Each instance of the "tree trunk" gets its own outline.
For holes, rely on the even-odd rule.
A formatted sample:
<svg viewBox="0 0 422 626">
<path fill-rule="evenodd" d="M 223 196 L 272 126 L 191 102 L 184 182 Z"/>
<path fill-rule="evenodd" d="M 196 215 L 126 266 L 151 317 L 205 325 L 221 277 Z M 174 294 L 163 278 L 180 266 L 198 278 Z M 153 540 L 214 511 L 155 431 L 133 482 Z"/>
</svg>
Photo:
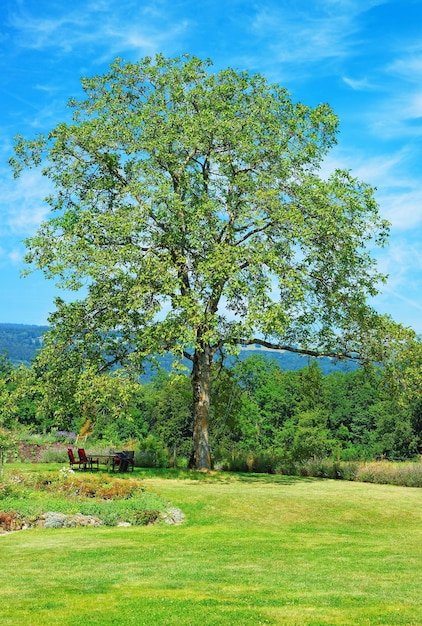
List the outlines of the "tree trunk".
<svg viewBox="0 0 422 626">
<path fill-rule="evenodd" d="M 209 422 L 210 400 L 210 386 L 211 374 L 212 352 L 209 346 L 203 346 L 200 351 L 197 349 L 194 354 L 191 378 L 193 390 L 193 437 L 192 452 L 189 466 L 194 469 L 211 469 L 211 456 L 209 442 L 209 434 L 208 430 Z"/>
</svg>

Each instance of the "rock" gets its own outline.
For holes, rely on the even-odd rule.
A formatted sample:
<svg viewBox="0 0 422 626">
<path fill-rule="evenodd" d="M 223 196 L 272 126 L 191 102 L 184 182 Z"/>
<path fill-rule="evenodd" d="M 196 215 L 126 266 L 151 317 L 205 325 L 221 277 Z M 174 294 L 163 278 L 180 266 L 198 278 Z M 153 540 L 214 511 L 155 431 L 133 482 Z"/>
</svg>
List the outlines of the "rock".
<svg viewBox="0 0 422 626">
<path fill-rule="evenodd" d="M 170 507 L 166 512 L 162 514 L 163 520 L 164 518 L 165 523 L 170 524 L 179 525 L 184 522 L 185 516 L 181 510 L 175 507 Z"/>
<path fill-rule="evenodd" d="M 96 527 L 102 525 L 102 521 L 94 516 L 78 514 L 70 515 L 54 512 L 48 512 L 41 516 L 37 522 L 37 525 L 45 528 L 68 528 L 88 526 L 92 526 Z"/>
</svg>

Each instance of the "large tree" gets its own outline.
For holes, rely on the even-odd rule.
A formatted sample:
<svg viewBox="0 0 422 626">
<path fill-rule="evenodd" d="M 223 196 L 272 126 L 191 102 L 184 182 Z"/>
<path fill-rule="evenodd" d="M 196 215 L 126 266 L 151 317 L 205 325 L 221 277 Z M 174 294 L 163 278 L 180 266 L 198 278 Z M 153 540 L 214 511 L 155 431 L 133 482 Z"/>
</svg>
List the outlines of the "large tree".
<svg viewBox="0 0 422 626">
<path fill-rule="evenodd" d="M 327 103 L 313 108 L 292 101 L 285 88 L 268 83 L 263 76 L 229 69 L 212 74 L 209 62 L 188 56 L 170 60 L 160 55 L 131 64 L 116 59 L 107 74 L 81 80 L 86 100 L 71 100 L 72 122 L 59 124 L 46 136 L 17 140 L 13 162 L 17 176 L 22 168 L 43 166 L 43 174 L 52 181 L 52 195 L 47 199 L 53 213 L 28 242 L 27 261 L 69 289 L 82 290 L 80 298 L 69 304 L 57 299 L 57 311 L 50 317 L 56 354 L 77 354 L 97 363 L 99 372 L 118 363 L 138 367 L 149 354 L 169 352 L 192 362 L 193 412 L 193 467 L 210 468 L 208 427 L 211 363 L 218 350 L 233 351 L 240 344 L 256 344 L 314 354 L 354 355 L 361 352 L 362 340 L 370 336 L 377 316 L 367 303 L 381 279 L 370 253 L 373 244 L 383 244 L 388 228 L 379 215 L 372 188 L 339 169 L 326 179 L 318 171 L 328 150 L 334 145 L 339 121 Z"/>
</svg>

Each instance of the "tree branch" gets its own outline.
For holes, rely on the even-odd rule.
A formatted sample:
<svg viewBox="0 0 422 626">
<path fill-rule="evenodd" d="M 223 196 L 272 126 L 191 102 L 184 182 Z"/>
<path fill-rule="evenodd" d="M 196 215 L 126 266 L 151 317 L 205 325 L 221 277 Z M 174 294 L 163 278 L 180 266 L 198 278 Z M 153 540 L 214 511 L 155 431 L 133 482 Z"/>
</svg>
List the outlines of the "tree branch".
<svg viewBox="0 0 422 626">
<path fill-rule="evenodd" d="M 297 348 L 289 345 L 277 344 L 261 339 L 255 338 L 248 340 L 239 340 L 238 343 L 244 345 L 250 345 L 257 344 L 269 349 L 277 351 L 285 351 L 315 357 L 315 358 L 322 357 L 327 357 L 339 359 L 347 359 L 356 361 L 359 360 L 359 355 L 354 353 L 346 352 L 319 351 L 303 348 Z"/>
<path fill-rule="evenodd" d="M 274 226 L 274 222 L 270 221 L 272 222 L 269 222 L 263 226 L 252 230 L 245 234 L 242 238 L 235 241 L 233 245 L 235 246 L 239 246 L 251 237 L 256 234 L 261 232 L 265 232 L 269 227 Z"/>
</svg>

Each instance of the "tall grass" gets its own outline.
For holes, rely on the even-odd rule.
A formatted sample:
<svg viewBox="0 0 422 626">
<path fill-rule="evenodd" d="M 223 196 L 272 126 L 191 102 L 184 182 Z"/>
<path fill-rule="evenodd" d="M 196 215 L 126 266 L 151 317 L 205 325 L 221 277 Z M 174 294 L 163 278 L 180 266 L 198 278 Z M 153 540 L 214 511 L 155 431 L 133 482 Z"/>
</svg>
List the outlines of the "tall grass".
<svg viewBox="0 0 422 626">
<path fill-rule="evenodd" d="M 329 478 L 342 480 L 368 482 L 382 484 L 388 484 L 412 487 L 422 487 L 422 461 L 397 462 L 381 461 L 366 462 L 360 461 L 343 461 L 331 459 L 311 459 L 307 461 L 298 462 L 280 454 L 268 452 L 259 454 L 245 453 L 234 453 L 219 464 L 222 471 L 280 474 L 288 476 L 304 476 L 320 478 Z"/>
<path fill-rule="evenodd" d="M 375 462 L 360 464 L 356 469 L 356 475 L 355 479 L 359 481 L 382 484 L 400 485 L 410 487 L 422 487 L 422 463 L 408 463 L 410 462 L 398 463 L 385 461 Z"/>
</svg>

